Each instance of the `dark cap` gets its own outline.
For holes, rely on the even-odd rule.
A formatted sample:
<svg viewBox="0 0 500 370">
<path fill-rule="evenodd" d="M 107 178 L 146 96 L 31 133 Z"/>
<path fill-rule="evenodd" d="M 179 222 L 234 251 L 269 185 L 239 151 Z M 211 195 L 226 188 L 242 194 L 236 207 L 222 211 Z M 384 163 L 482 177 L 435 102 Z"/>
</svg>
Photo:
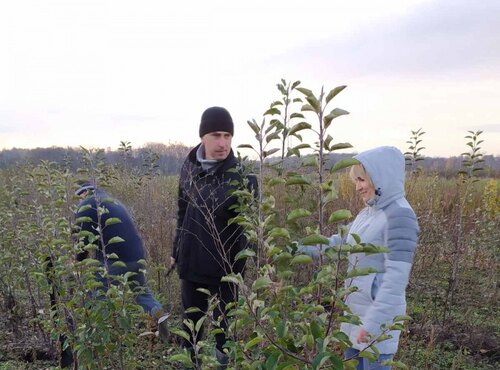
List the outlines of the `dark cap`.
<svg viewBox="0 0 500 370">
<path fill-rule="evenodd" d="M 95 187 L 94 183 L 90 182 L 85 182 L 84 184 L 83 182 L 75 192 L 75 195 L 80 196 L 86 191 L 94 191 L 96 187 Z"/>
<path fill-rule="evenodd" d="M 233 135 L 234 133 L 234 126 L 232 118 L 229 112 L 225 108 L 219 107 L 212 107 L 205 110 L 202 115 L 199 130 L 199 134 L 202 138 L 205 134 L 218 131 L 227 132 Z"/>
</svg>

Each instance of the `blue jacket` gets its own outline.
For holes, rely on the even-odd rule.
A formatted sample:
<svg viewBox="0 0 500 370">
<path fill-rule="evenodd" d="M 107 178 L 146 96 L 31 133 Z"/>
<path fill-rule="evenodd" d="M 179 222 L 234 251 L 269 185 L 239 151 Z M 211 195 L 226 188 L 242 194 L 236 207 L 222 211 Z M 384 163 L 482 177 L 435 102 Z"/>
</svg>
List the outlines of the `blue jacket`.
<svg viewBox="0 0 500 370">
<path fill-rule="evenodd" d="M 406 311 L 406 300 L 405 293 L 416 247 L 419 228 L 415 214 L 404 196 L 405 161 L 401 152 L 395 147 L 381 147 L 359 153 L 355 158 L 360 161 L 371 178 L 377 193 L 373 202 L 361 211 L 350 226 L 347 243 L 355 244 L 351 233 L 357 234 L 363 243 L 369 243 L 388 247 L 389 252 L 369 255 L 352 253 L 349 257 L 349 270 L 358 267 L 374 267 L 379 272 L 346 280 L 346 286 L 357 286 L 359 290 L 349 295 L 345 301 L 351 310 L 361 318 L 363 328 L 375 337 L 381 333 L 380 325 L 385 323 L 390 324 L 396 315 L 404 315 Z M 382 354 L 392 354 L 397 351 L 400 331 L 389 332 L 392 337 L 375 345 Z M 359 327 L 344 322 L 340 328 L 349 336 L 354 348 L 362 350 L 367 345 L 355 343 Z"/>
<path fill-rule="evenodd" d="M 102 240 L 100 237 L 96 243 L 98 248 L 95 257 L 99 261 L 104 262 L 104 253 L 108 255 L 114 253 L 117 255 L 119 260 L 125 262 L 131 271 L 136 271 L 141 267 L 136 262 L 145 258 L 144 245 L 141 237 L 130 215 L 124 205 L 118 201 L 108 196 L 104 191 L 97 189 L 92 196 L 85 199 L 78 205 L 76 217 L 77 220 L 82 217 L 90 217 L 91 221 L 77 223 L 82 231 L 88 231 L 99 237 L 98 226 L 102 232 Z M 109 244 L 110 239 L 116 236 L 121 238 L 125 241 Z M 106 221 L 111 218 L 118 218 L 121 222 L 106 225 Z M 84 251 L 77 256 L 78 261 L 88 257 L 88 253 Z M 97 207 L 103 207 L 99 221 L 98 216 Z M 85 244 L 88 244 L 88 238 L 85 238 Z"/>
</svg>

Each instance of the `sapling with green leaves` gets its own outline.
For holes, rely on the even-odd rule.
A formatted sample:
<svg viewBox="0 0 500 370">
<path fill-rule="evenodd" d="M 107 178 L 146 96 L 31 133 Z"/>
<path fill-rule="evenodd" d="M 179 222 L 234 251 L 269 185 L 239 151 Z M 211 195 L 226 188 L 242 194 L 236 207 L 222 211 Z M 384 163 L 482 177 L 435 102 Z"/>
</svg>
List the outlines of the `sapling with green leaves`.
<svg viewBox="0 0 500 370">
<path fill-rule="evenodd" d="M 322 235 L 326 232 L 326 220 L 325 216 L 326 206 L 336 198 L 336 192 L 332 181 L 327 182 L 325 175 L 325 166 L 328 159 L 328 154 L 335 151 L 343 149 L 352 148 L 352 145 L 348 143 L 332 143 L 333 137 L 327 132 L 334 119 L 350 113 L 340 108 L 335 108 L 328 113 L 327 108 L 331 101 L 341 92 L 347 87 L 345 86 L 338 86 L 325 95 L 323 86 L 318 97 L 315 96 L 311 90 L 304 88 L 297 88 L 304 95 L 308 104 L 303 105 L 301 109 L 304 112 L 311 112 L 317 117 L 317 124 L 306 127 L 304 124 L 304 129 L 310 130 L 316 135 L 317 141 L 313 153 L 309 159 L 302 164 L 307 165 L 311 165 L 315 168 L 318 178 L 316 186 L 318 202 L 317 208 L 318 210 L 317 233 L 319 236 L 317 243 L 322 244 L 320 240 Z M 307 244 L 314 243 L 314 233 L 308 236 Z M 351 215 L 345 213 L 347 219 Z M 337 213 L 337 221 L 339 214 Z"/>
<path fill-rule="evenodd" d="M 452 308 L 455 303 L 455 294 L 459 278 L 461 264 L 468 251 L 467 237 L 464 229 L 466 204 L 469 202 L 473 186 L 479 179 L 478 175 L 484 170 L 483 165 L 484 160 L 480 145 L 483 141 L 479 136 L 484 132 L 480 130 L 476 131 L 468 131 L 468 135 L 464 136 L 467 141 L 466 145 L 470 151 L 462 153 L 462 168 L 458 173 L 458 179 L 456 183 L 457 188 L 456 195 L 456 201 L 458 205 L 458 211 L 456 215 L 455 228 L 452 241 L 453 247 L 450 257 L 450 271 L 448 280 L 448 284 L 445 295 L 443 314 L 443 323 L 445 323 L 449 317 Z"/>
<path fill-rule="evenodd" d="M 415 131 L 411 131 L 411 135 L 410 140 L 406 141 L 409 145 L 408 150 L 404 153 L 405 157 L 406 167 L 413 173 L 417 173 L 423 170 L 418 166 L 418 162 L 424 160 L 424 156 L 420 152 L 426 148 L 421 145 L 422 141 L 422 136 L 426 133 L 420 128 Z"/>
<path fill-rule="evenodd" d="M 315 222 L 303 228 L 299 242 L 305 245 L 329 244 L 328 238 L 323 235 L 326 230 L 325 206 L 333 200 L 336 193 L 333 181 L 329 181 L 330 172 L 325 169 L 327 153 L 352 146 L 346 143 L 332 144 L 333 138 L 326 133 L 333 120 L 348 113 L 337 108 L 326 115 L 325 111 L 329 102 L 346 87 L 341 86 L 326 94 L 322 91 L 317 99 L 309 89 L 297 87 L 306 97 L 308 103 L 302 107 L 302 112 L 313 111 L 319 122 L 317 129 L 307 122 L 300 122 L 290 128 L 289 135 L 308 129 L 316 134 L 318 139 L 311 158 L 304 160 L 301 168 L 314 167 L 314 176 L 306 176 L 300 173 L 300 169 L 282 173 L 284 177 L 269 178 L 263 183 L 266 153 L 266 145 L 278 136 L 273 130 L 273 125 L 264 118 L 259 126 L 254 120 L 249 123 L 259 144 L 258 149 L 247 143 L 239 147 L 253 149 L 258 157 L 257 166 L 261 183 L 264 187 L 259 199 L 258 218 L 252 211 L 242 212 L 236 221 L 245 227 L 248 237 L 261 246 L 262 264 L 258 266 L 256 278 L 250 286 L 246 285 L 241 275 L 231 274 L 222 279 L 240 286 L 241 297 L 239 303 L 232 311 L 233 321 L 231 329 L 247 333 L 251 331 L 249 339 L 241 338 L 228 344 L 231 357 L 237 366 L 262 369 L 294 367 L 348 369 L 354 369 L 356 362 L 351 359 L 343 360 L 337 353 L 352 345 L 346 335 L 339 330 L 340 321 L 358 324 L 360 319 L 350 313 L 344 302 L 345 297 L 355 291 L 356 287 L 344 287 L 342 283 L 345 276 L 339 264 L 346 259 L 347 253 L 380 252 L 385 249 L 370 245 L 361 244 L 359 240 L 356 245 L 342 244 L 326 251 L 327 258 L 305 282 L 296 276 L 305 273 L 313 261 L 309 255 L 295 254 L 297 240 L 292 237 L 298 231 L 292 226 L 299 220 L 309 220 L 313 212 L 299 208 L 291 209 L 284 215 L 287 222 L 284 226 L 278 222 L 276 216 L 281 210 L 277 209 L 273 193 L 273 186 L 286 186 L 291 193 L 298 187 L 311 187 L 317 190 L 319 215 Z M 339 210 L 332 213 L 328 219 L 332 223 L 341 223 L 351 218 L 350 211 Z M 383 340 L 387 332 L 398 328 L 399 323 L 384 329 L 382 334 L 366 345 L 373 350 L 373 343 Z M 352 165 L 357 161 L 345 160 L 332 167 L 332 172 Z M 374 271 L 368 269 L 353 269 L 348 277 L 368 274 Z M 300 150 L 311 146 L 287 149 L 291 156 L 300 155 Z M 339 226 L 340 233 L 347 233 L 347 228 Z"/>
</svg>

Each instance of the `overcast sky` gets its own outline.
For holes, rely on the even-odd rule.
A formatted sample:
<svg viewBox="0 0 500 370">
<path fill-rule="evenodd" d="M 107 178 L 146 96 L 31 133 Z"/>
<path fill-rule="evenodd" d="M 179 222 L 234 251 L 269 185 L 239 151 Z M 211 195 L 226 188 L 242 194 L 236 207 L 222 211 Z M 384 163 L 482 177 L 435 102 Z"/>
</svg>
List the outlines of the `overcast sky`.
<svg viewBox="0 0 500 370">
<path fill-rule="evenodd" d="M 197 144 L 199 119 L 204 109 L 213 105 L 225 106 L 235 121 L 235 145 L 253 140 L 245 121 L 254 118 L 259 121 L 270 103 L 280 97 L 275 85 L 280 79 L 297 80 L 315 92 L 345 84 L 349 87 L 334 99 L 334 105 L 352 113 L 335 121 L 331 131 L 334 141 L 352 143 L 355 152 L 381 145 L 394 145 L 405 151 L 411 130 L 424 129 L 424 154 L 431 156 L 459 155 L 465 148 L 467 130 L 484 130 L 482 147 L 485 154 L 500 154 L 500 0 L 439 0 L 317 1 L 271 0 L 246 2 L 233 0 L 191 1 L 90 1 L 16 0 L 0 4 L 0 149 L 18 147 L 76 146 L 116 148 L 123 139 L 136 147 L 149 142 L 180 142 L 190 145 Z"/>
</svg>

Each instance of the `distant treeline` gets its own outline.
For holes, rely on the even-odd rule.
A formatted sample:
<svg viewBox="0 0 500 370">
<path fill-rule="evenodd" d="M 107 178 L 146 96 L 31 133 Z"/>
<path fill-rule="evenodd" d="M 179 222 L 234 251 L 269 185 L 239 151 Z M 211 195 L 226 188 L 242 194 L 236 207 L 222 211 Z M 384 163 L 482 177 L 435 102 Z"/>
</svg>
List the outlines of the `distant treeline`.
<svg viewBox="0 0 500 370">
<path fill-rule="evenodd" d="M 178 174 L 183 161 L 190 149 L 186 146 L 178 143 L 165 145 L 161 143 L 148 143 L 144 147 L 134 148 L 123 146 L 116 150 L 107 150 L 103 152 L 105 160 L 108 164 L 126 166 L 127 168 L 140 170 L 140 168 L 153 166 L 158 173 L 166 175 Z M 84 166 L 82 158 L 82 149 L 74 148 L 52 147 L 48 148 L 20 149 L 16 148 L 0 150 L 0 169 L 5 169 L 17 165 L 27 163 L 37 164 L 41 161 L 51 161 L 64 165 L 73 170 Z M 426 172 L 432 172 L 446 177 L 455 175 L 462 167 L 462 158 L 456 156 L 448 158 L 436 157 L 426 157 L 416 164 Z M 484 171 L 479 175 L 493 177 L 500 177 L 500 157 L 489 155 L 484 155 Z M 350 157 L 353 153 L 344 153 L 340 154 L 332 154 L 330 165 L 343 158 Z M 294 157 L 287 166 L 294 167 L 299 158 Z"/>
<path fill-rule="evenodd" d="M 151 168 L 153 166 L 158 173 L 169 175 L 174 174 L 178 174 L 183 161 L 190 149 L 189 147 L 178 143 L 166 145 L 161 143 L 148 143 L 144 147 L 138 148 L 133 148 L 124 144 L 117 150 L 105 150 L 103 153 L 105 162 L 112 165 L 123 166 L 130 169 L 135 169 L 139 170 L 145 167 Z M 46 161 L 55 162 L 65 166 L 74 171 L 79 168 L 84 167 L 83 154 L 83 150 L 79 148 L 73 148 L 52 147 L 48 148 L 20 149 L 16 148 L 0 151 L 0 169 L 5 169 L 17 165 L 26 163 L 37 164 L 41 161 Z"/>
</svg>

